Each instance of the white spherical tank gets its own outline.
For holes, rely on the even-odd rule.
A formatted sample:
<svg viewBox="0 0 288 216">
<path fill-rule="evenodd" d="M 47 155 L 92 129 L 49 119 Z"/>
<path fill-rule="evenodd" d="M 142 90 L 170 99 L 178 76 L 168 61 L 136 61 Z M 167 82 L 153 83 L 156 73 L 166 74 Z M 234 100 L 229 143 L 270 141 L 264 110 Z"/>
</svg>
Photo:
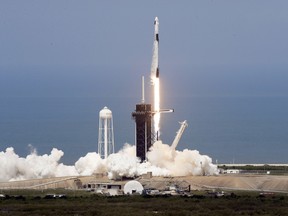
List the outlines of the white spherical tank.
<svg viewBox="0 0 288 216">
<path fill-rule="evenodd" d="M 105 106 L 99 113 L 99 125 L 98 144 L 98 154 L 99 154 L 101 158 L 106 159 L 110 154 L 114 153 L 114 141 L 113 122 L 112 111 Z"/>
<path fill-rule="evenodd" d="M 102 118 L 112 118 L 112 111 L 105 106 L 99 113 L 99 117 Z"/>
<path fill-rule="evenodd" d="M 127 194 L 142 193 L 144 189 L 141 183 L 135 180 L 134 180 L 127 182 L 124 186 L 124 193 Z"/>
</svg>

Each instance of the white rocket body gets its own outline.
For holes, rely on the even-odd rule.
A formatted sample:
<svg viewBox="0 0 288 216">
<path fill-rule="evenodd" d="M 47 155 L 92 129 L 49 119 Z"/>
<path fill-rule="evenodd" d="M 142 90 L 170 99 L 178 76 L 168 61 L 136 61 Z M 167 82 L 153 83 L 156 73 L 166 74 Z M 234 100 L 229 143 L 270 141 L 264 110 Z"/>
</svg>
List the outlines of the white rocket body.
<svg viewBox="0 0 288 216">
<path fill-rule="evenodd" d="M 159 21 L 157 16 L 154 21 L 154 36 L 153 49 L 152 60 L 150 77 L 153 90 L 152 89 L 153 95 L 153 110 L 154 114 L 153 118 L 154 126 L 154 134 L 156 138 L 156 140 L 159 140 L 160 134 L 160 90 L 159 69 L 159 63 L 158 59 L 159 45 Z"/>
<path fill-rule="evenodd" d="M 159 49 L 159 21 L 157 16 L 154 21 L 154 35 L 153 52 L 152 58 L 151 71 L 151 82 L 153 86 L 155 83 L 155 77 L 158 78 L 159 78 L 159 63 L 158 59 Z"/>
</svg>

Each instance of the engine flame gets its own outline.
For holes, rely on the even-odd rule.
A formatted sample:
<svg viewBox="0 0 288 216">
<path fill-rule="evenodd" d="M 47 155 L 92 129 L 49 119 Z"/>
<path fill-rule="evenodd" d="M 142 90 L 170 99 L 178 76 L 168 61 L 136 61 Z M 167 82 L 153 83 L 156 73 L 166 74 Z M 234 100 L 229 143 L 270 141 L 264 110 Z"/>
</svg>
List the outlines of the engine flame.
<svg viewBox="0 0 288 216">
<path fill-rule="evenodd" d="M 154 133 L 157 137 L 158 140 L 160 136 L 160 85 L 159 78 L 155 77 L 153 78 L 154 88 L 154 98 L 153 109 L 155 113 L 153 118 L 154 124 Z"/>
</svg>

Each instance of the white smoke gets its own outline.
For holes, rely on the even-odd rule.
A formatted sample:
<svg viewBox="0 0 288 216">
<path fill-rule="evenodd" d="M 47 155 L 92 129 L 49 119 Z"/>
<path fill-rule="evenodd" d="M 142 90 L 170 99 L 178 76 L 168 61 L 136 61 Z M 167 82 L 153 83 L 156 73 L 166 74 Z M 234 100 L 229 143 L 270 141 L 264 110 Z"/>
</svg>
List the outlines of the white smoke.
<svg viewBox="0 0 288 216">
<path fill-rule="evenodd" d="M 29 155 L 25 158 L 22 158 L 17 155 L 12 147 L 7 148 L 5 152 L 0 152 L 0 181 L 21 180 L 36 178 L 50 177 L 69 176 L 78 174 L 74 167 L 75 166 L 66 166 L 59 162 L 61 158 L 64 154 L 63 151 L 53 148 L 50 155 L 45 154 L 41 156 L 37 155 L 37 151 L 34 151 Z"/>
<path fill-rule="evenodd" d="M 77 171 L 79 176 L 80 175 L 91 175 L 94 173 L 102 173 L 106 171 L 105 163 L 101 158 L 96 152 L 92 152 L 94 153 L 87 153 L 85 157 L 81 157 L 75 164 L 75 168 Z"/>
<path fill-rule="evenodd" d="M 118 153 L 112 154 L 106 159 L 101 159 L 97 153 L 93 152 L 88 154 L 77 161 L 74 166 L 67 166 L 60 162 L 60 160 L 64 155 L 63 151 L 53 148 L 50 154 L 38 155 L 35 149 L 25 158 L 17 156 L 12 147 L 8 148 L 3 152 L 0 152 L 0 181 L 6 181 L 21 180 L 39 178 L 86 175 L 91 175 L 95 173 L 103 173 L 107 172 L 110 179 L 119 179 L 122 177 L 135 177 L 151 171 L 153 176 L 178 176 L 201 175 L 213 175 L 218 174 L 217 166 L 212 163 L 212 159 L 205 155 L 200 155 L 198 151 L 186 149 L 182 151 L 173 150 L 170 146 L 159 141 L 156 141 L 148 153 L 147 156 L 149 162 L 140 163 L 140 159 L 136 157 L 136 147 L 126 144 L 124 146 Z"/>
<path fill-rule="evenodd" d="M 150 151 L 147 156 L 150 163 L 158 167 L 163 168 L 169 170 L 171 176 L 178 176 L 201 175 L 214 175 L 218 173 L 217 166 L 212 163 L 212 159 L 206 155 L 202 155 L 196 150 L 192 150 L 184 149 L 183 151 L 179 151 L 175 150 L 168 145 L 164 144 L 160 141 L 158 141 L 153 144 Z"/>
</svg>

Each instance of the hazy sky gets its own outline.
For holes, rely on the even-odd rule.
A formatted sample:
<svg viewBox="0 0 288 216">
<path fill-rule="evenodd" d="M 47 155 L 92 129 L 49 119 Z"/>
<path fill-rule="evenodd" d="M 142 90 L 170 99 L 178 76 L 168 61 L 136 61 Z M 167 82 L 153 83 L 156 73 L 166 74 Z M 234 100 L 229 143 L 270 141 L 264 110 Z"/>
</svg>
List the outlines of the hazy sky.
<svg viewBox="0 0 288 216">
<path fill-rule="evenodd" d="M 134 96 L 140 92 L 140 77 L 144 74 L 148 78 L 152 55 L 153 29 L 154 16 L 158 16 L 160 21 L 160 72 L 163 90 L 172 96 L 207 95 L 287 95 L 288 67 L 288 27 L 288 0 L 267 1 L 263 0 L 245 1 L 222 0 L 177 1 L 158 0 L 132 1 L 60 0 L 43 1 L 35 0 L 0 0 L 0 96 L 81 96 L 94 96 L 117 97 Z"/>
</svg>

